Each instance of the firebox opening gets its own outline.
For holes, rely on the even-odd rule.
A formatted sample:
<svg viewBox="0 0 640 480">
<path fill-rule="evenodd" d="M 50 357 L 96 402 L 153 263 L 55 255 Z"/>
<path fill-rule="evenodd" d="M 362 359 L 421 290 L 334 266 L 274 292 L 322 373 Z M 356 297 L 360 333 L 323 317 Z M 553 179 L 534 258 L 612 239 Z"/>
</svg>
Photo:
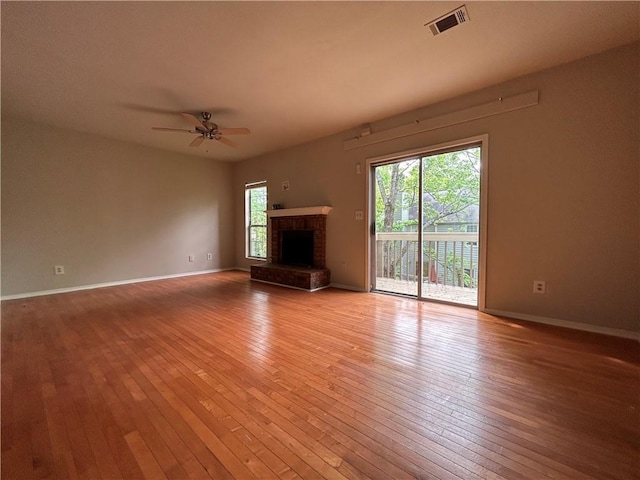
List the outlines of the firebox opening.
<svg viewBox="0 0 640 480">
<path fill-rule="evenodd" d="M 314 230 L 281 230 L 281 247 L 280 263 L 288 265 L 310 267 L 314 266 Z"/>
</svg>

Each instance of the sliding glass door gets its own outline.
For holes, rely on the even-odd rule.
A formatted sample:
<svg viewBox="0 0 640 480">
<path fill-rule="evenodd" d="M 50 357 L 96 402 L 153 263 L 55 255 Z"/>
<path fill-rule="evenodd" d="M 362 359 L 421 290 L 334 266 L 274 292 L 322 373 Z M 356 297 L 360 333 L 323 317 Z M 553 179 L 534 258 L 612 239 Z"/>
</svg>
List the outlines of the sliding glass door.
<svg viewBox="0 0 640 480">
<path fill-rule="evenodd" d="M 373 290 L 457 304 L 477 306 L 480 277 L 480 202 L 481 142 L 474 143 L 372 164 L 374 216 L 372 230 L 371 282 Z"/>
<path fill-rule="evenodd" d="M 419 271 L 419 261 L 420 253 L 418 241 L 419 219 L 418 201 L 420 197 L 420 168 L 421 162 L 419 158 L 412 158 L 375 166 L 375 285 L 376 290 L 407 295 L 417 296 L 420 278 Z"/>
</svg>

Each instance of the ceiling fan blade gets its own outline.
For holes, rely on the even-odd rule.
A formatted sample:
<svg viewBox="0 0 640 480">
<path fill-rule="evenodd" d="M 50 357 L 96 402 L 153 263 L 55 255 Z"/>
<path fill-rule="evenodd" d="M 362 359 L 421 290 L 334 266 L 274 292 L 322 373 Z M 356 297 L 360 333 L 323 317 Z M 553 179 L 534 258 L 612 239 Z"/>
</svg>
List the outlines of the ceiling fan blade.
<svg viewBox="0 0 640 480">
<path fill-rule="evenodd" d="M 201 135 L 197 137 L 190 143 L 189 147 L 197 147 L 202 144 L 205 139 L 206 138 L 202 135 Z"/>
<path fill-rule="evenodd" d="M 161 127 L 150 127 L 154 130 L 167 131 L 171 131 L 187 133 L 198 133 L 192 130 L 171 128 Z"/>
<path fill-rule="evenodd" d="M 238 145 L 236 143 L 226 138 L 221 136 L 222 137 L 216 138 L 216 139 L 221 142 L 224 143 L 229 146 L 234 148 Z"/>
<path fill-rule="evenodd" d="M 245 134 L 250 134 L 251 132 L 248 128 L 240 127 L 236 128 L 221 128 L 217 129 L 217 132 L 224 135 Z"/>
<path fill-rule="evenodd" d="M 181 113 L 182 116 L 189 122 L 196 127 L 199 128 L 206 130 L 209 130 L 206 125 L 203 124 L 198 118 L 191 114 L 187 113 Z"/>
</svg>

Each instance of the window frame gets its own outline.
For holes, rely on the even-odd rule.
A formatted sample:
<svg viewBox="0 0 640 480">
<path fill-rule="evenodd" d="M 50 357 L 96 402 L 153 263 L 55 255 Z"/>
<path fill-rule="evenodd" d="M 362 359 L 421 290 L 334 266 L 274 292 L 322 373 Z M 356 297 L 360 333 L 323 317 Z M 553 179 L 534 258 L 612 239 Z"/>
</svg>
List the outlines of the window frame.
<svg viewBox="0 0 640 480">
<path fill-rule="evenodd" d="M 267 218 L 266 213 L 268 202 L 267 181 L 258 181 L 245 184 L 245 258 L 255 260 L 267 260 L 268 248 L 268 243 Z M 252 224 L 252 192 L 259 189 L 264 189 L 264 224 L 260 223 Z M 264 231 L 264 256 L 255 255 L 255 244 L 252 240 L 252 231 Z"/>
</svg>

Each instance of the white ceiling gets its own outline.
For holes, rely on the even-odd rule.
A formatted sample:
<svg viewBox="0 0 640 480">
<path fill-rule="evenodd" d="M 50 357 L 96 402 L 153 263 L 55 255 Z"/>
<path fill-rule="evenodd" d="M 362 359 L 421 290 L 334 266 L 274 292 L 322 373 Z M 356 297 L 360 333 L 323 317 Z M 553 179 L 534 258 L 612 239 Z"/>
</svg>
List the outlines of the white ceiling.
<svg viewBox="0 0 640 480">
<path fill-rule="evenodd" d="M 466 2 L 470 21 L 433 38 L 424 24 L 463 4 L 459 2 L 16 2 L 1 2 L 2 115 L 16 115 L 39 122 L 169 150 L 231 161 L 248 158 L 349 129 L 640 39 L 640 2 Z M 151 131 L 151 126 L 190 128 L 178 112 L 194 112 L 210 111 L 219 127 L 249 127 L 252 135 L 232 137 L 239 145 L 234 149 L 217 142 L 206 142 L 196 149 L 188 146 L 193 137 L 179 133 Z"/>
</svg>

